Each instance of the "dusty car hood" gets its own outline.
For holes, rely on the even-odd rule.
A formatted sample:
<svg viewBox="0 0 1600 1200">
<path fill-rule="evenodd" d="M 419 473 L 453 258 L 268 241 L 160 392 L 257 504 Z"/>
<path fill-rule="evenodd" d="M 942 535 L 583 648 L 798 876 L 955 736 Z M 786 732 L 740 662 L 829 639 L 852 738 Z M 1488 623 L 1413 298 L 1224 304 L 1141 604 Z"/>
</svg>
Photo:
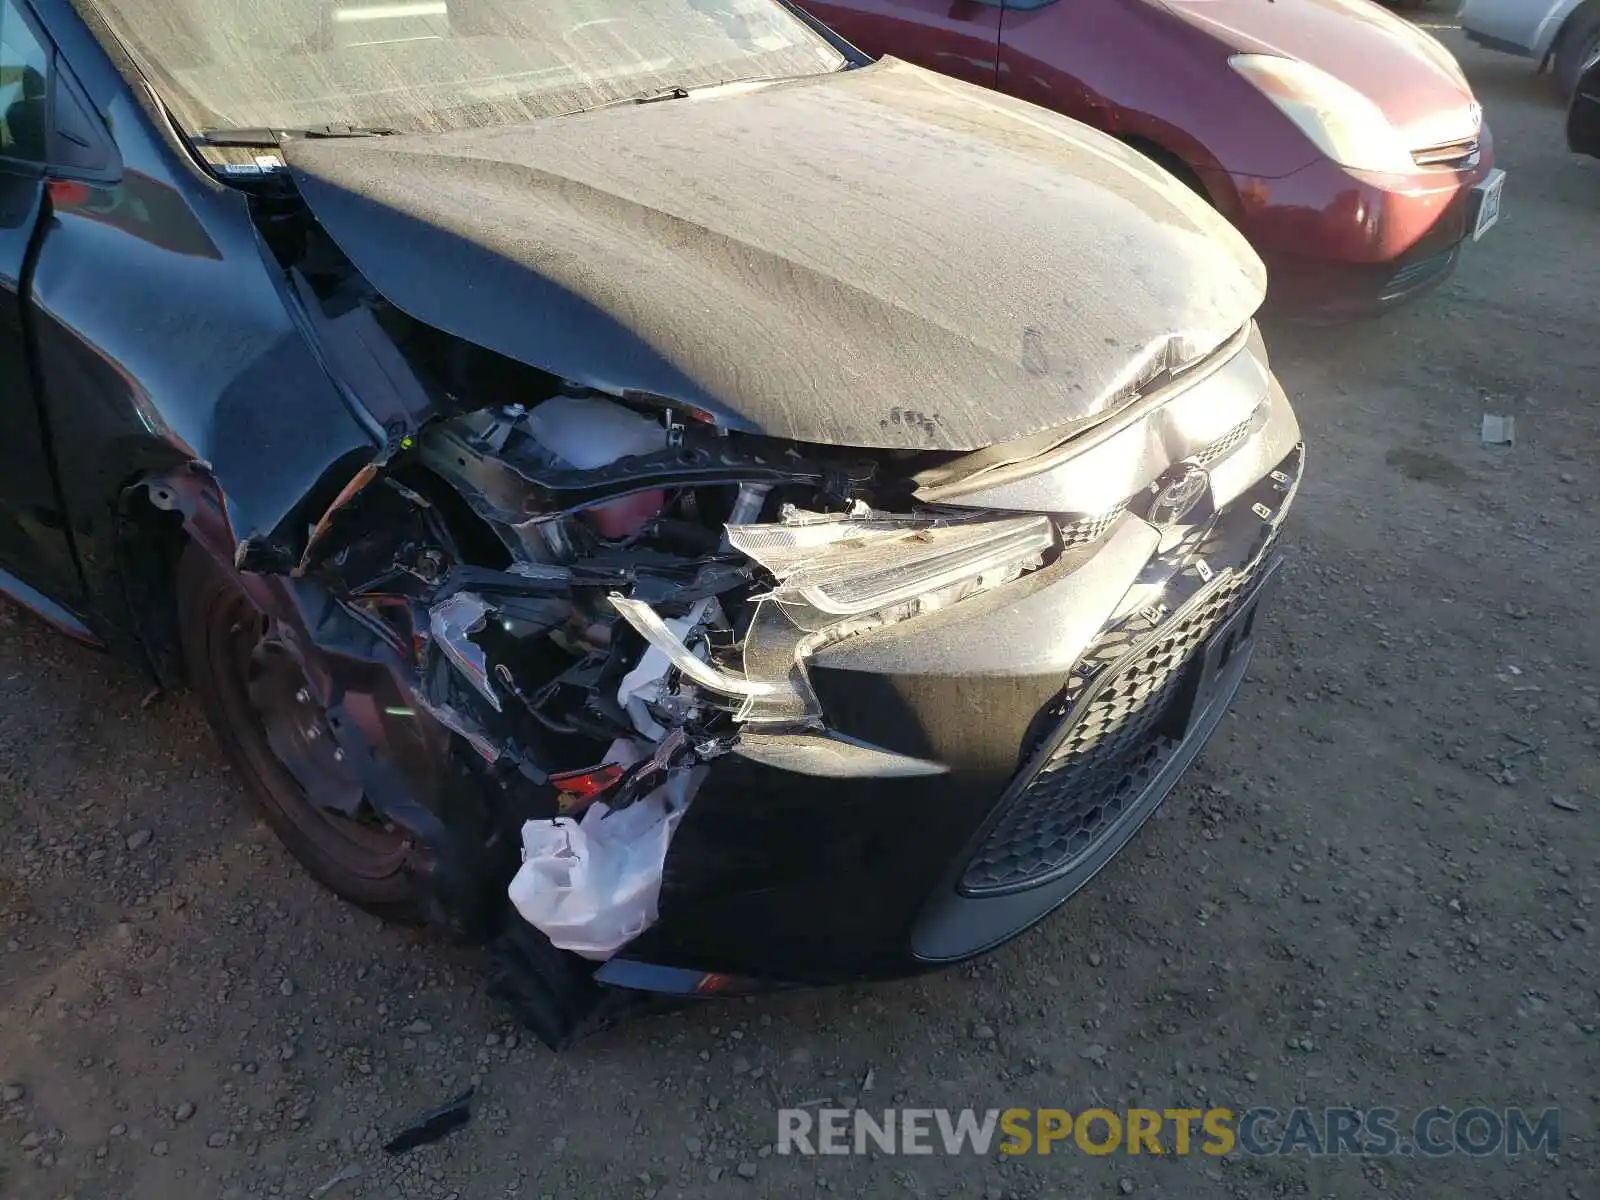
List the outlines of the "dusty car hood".
<svg viewBox="0 0 1600 1200">
<path fill-rule="evenodd" d="M 1300 0 L 1278 3 L 1267 0 L 1165 0 L 1164 7 L 1204 30 L 1237 52 L 1275 54 L 1305 61 L 1345 81 L 1377 104 L 1414 150 L 1437 146 L 1476 136 L 1482 116 L 1470 87 L 1450 52 L 1429 35 L 1369 0 Z"/>
<path fill-rule="evenodd" d="M 891 59 L 831 76 L 480 131 L 289 144 L 285 156 L 312 211 L 373 287 L 411 316 L 508 356 L 593 386 L 655 393 L 705 410 L 731 426 L 813 442 L 890 448 L 971 449 L 1091 418 L 1118 402 L 1153 367 L 1208 352 L 1248 321 L 1264 295 L 1264 269 L 1240 236 L 1184 187 L 1118 144 L 1068 119 Z"/>
</svg>

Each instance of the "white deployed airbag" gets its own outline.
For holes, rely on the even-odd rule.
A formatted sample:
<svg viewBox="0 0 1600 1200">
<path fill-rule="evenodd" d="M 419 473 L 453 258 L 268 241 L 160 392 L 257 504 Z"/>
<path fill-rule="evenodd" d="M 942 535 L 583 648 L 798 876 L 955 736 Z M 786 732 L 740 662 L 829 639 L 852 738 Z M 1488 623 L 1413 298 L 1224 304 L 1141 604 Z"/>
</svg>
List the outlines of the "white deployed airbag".
<svg viewBox="0 0 1600 1200">
<path fill-rule="evenodd" d="M 580 821 L 565 817 L 527 822 L 523 828 L 523 864 L 509 885 L 508 895 L 522 917 L 548 937 L 553 945 L 593 960 L 607 960 L 656 921 L 666 852 L 679 820 L 708 768 L 701 766 L 675 772 L 668 781 L 631 805 L 614 812 L 599 800 L 587 807 Z"/>
</svg>

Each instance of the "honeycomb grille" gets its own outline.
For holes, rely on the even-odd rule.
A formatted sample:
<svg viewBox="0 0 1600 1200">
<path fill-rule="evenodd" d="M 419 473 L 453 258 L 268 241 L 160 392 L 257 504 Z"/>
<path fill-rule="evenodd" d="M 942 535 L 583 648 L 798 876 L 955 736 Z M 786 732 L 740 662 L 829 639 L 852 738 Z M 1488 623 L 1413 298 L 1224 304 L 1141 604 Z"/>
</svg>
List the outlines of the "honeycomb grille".
<svg viewBox="0 0 1600 1200">
<path fill-rule="evenodd" d="M 1123 503 L 1104 513 L 1059 526 L 1059 532 L 1063 548 L 1069 548 L 1093 543 L 1105 535 L 1126 511 L 1127 505 Z"/>
<path fill-rule="evenodd" d="M 1046 762 L 1023 789 L 1011 799 L 966 868 L 960 888 L 969 895 L 1001 893 L 1037 885 L 1067 873 L 1086 860 L 1132 811 L 1137 801 L 1182 744 L 1169 719 L 1182 692 L 1185 670 L 1208 636 L 1232 613 L 1253 576 L 1239 572 L 1192 610 L 1181 614 L 1134 658 L 1113 661 L 1105 670 L 1113 672 L 1105 684 L 1082 704 L 1076 698 L 1096 677 L 1074 681 L 1055 709 L 1070 726 Z M 1057 721 L 1045 737 L 1061 730 Z"/>
<path fill-rule="evenodd" d="M 1224 458 L 1245 442 L 1250 435 L 1255 424 L 1255 414 L 1252 415 L 1212 441 L 1199 448 L 1190 456 L 1202 467 L 1208 467 Z"/>
</svg>

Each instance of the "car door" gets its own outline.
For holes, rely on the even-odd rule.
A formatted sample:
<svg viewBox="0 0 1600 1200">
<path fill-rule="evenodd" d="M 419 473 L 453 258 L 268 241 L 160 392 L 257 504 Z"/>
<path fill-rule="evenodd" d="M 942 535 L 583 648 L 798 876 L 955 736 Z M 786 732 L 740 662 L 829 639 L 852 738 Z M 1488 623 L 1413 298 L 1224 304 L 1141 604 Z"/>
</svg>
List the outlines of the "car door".
<svg viewBox="0 0 1600 1200">
<path fill-rule="evenodd" d="M 35 390 L 29 355 L 26 306 L 27 282 L 46 205 L 46 162 L 51 138 L 50 95 L 53 49 L 18 0 L 0 0 L 0 570 L 13 578 L 5 589 L 37 604 L 37 598 L 27 596 L 18 582 L 59 604 L 73 607 L 81 598 L 81 585 L 54 476 L 49 444 Z"/>
<path fill-rule="evenodd" d="M 934 71 L 990 87 L 995 86 L 1001 10 L 998 0 L 800 0 L 801 6 L 873 58 L 890 54 Z"/>
<path fill-rule="evenodd" d="M 1093 0 L 1005 0 L 999 49 L 997 83 L 1000 90 L 1106 131 L 1113 127 L 1112 106 L 1083 76 L 1086 71 L 1102 78 L 1116 78 L 1128 56 L 1118 12 Z"/>
<path fill-rule="evenodd" d="M 1457 18 L 1470 39 L 1486 43 L 1493 49 L 1511 49 L 1535 57 L 1541 57 L 1549 48 L 1566 17 L 1578 6 L 1581 0 L 1468 0 L 1457 13 Z"/>
</svg>

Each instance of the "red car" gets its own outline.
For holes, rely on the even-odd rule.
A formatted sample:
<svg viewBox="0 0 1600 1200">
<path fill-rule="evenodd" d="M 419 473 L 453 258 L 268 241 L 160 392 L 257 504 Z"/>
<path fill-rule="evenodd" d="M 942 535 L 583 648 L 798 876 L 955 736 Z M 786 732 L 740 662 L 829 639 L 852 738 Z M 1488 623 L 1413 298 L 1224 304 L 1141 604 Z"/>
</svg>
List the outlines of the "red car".
<svg viewBox="0 0 1600 1200">
<path fill-rule="evenodd" d="M 1014 95 L 1089 124 L 1144 151 L 1204 195 L 1244 233 L 1268 266 L 1272 307 L 1303 316 L 1377 311 L 1421 293 L 1449 277 L 1465 244 L 1483 235 L 1498 219 L 1504 172 L 1494 169 L 1491 133 L 1455 57 L 1434 38 L 1367 0 L 800 0 L 803 7 L 869 54 L 894 56 Z"/>
</svg>

